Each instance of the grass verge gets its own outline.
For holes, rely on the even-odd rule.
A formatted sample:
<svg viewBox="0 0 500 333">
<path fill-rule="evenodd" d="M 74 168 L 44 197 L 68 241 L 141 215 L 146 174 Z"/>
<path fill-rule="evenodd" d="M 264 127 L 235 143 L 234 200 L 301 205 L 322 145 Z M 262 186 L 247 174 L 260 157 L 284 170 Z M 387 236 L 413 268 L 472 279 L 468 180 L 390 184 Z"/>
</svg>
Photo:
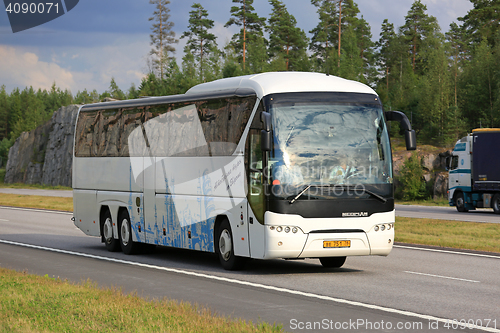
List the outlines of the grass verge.
<svg viewBox="0 0 500 333">
<path fill-rule="evenodd" d="M 265 323 L 256 324 L 240 320 L 233 320 L 215 315 L 205 308 L 171 300 L 146 300 L 134 294 L 125 295 L 118 289 L 99 289 L 96 284 L 89 281 L 78 284 L 74 284 L 47 276 L 37 276 L 0 268 L 0 309 L 0 331 L 5 332 L 148 332 L 283 332 L 282 327 Z"/>
<path fill-rule="evenodd" d="M 500 224 L 492 223 L 480 223 L 442 220 L 417 218 L 396 217 L 395 232 L 395 241 L 405 243 L 428 245 L 461 249 L 495 252 L 500 253 Z"/>
<path fill-rule="evenodd" d="M 53 197 L 30 195 L 20 195 L 14 194 L 0 193 L 0 206 L 6 206 L 19 207 L 30 208 L 45 209 L 67 211 L 73 212 L 73 198 L 59 197 Z"/>
<path fill-rule="evenodd" d="M 408 201 L 396 200 L 395 204 L 408 205 L 412 205 L 433 206 L 439 206 L 450 207 L 449 202 L 447 198 L 441 198 L 436 200 L 432 199 L 426 199 L 420 200 Z"/>
</svg>

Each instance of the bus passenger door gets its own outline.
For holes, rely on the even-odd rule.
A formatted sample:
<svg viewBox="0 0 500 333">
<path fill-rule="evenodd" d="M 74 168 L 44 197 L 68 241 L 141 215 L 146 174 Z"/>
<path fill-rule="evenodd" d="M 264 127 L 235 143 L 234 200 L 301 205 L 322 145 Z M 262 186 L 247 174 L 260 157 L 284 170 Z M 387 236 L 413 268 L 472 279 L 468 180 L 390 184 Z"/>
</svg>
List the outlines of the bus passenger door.
<svg viewBox="0 0 500 333">
<path fill-rule="evenodd" d="M 143 161 L 144 165 L 144 174 L 143 203 L 144 213 L 145 235 L 145 242 L 152 244 L 157 244 L 158 227 L 156 222 L 155 205 L 155 171 L 156 166 L 155 162 L 155 158 L 150 156 L 145 156 Z"/>
<path fill-rule="evenodd" d="M 264 228 L 265 197 L 263 179 L 261 141 L 261 131 L 256 129 L 251 129 L 247 139 L 245 161 L 247 176 L 248 187 L 247 188 L 248 211 L 249 244 L 250 250 L 251 258 L 263 258 L 265 249 Z"/>
</svg>

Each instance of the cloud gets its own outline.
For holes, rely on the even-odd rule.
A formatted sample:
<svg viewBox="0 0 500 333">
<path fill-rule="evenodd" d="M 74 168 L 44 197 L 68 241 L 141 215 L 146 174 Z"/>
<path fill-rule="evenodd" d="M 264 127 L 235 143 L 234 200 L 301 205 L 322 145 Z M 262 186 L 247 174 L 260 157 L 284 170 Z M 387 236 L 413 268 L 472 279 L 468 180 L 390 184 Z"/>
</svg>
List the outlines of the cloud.
<svg viewBox="0 0 500 333">
<path fill-rule="evenodd" d="M 49 89 L 55 81 L 58 87 L 65 89 L 70 89 L 74 84 L 74 79 L 71 72 L 61 67 L 54 62 L 48 62 L 40 61 L 38 56 L 35 53 L 9 46 L 0 45 L 0 70 L 2 80 L 2 84 L 7 85 L 12 88 L 17 87 L 21 88 L 31 86 L 35 89 Z"/>
<path fill-rule="evenodd" d="M 31 86 L 35 89 L 49 89 L 55 81 L 57 87 L 70 90 L 74 94 L 85 89 L 89 91 L 96 90 L 101 93 L 108 89 L 112 77 L 121 89 L 126 92 L 132 83 L 138 87 L 146 71 L 146 58 L 150 49 L 148 35 L 141 36 L 108 34 L 92 34 L 96 37 L 110 42 L 105 45 L 85 46 L 53 46 L 44 48 L 0 45 L 0 85 L 5 84 L 8 92 L 17 87 L 21 89 Z"/>
</svg>

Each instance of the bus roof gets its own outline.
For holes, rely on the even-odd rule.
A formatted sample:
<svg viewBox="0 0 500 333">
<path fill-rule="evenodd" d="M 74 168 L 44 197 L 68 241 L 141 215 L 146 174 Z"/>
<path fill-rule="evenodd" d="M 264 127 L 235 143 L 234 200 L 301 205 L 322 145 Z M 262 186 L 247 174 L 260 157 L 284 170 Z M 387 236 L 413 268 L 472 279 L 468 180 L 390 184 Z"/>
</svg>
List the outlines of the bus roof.
<svg viewBox="0 0 500 333">
<path fill-rule="evenodd" d="M 197 85 L 188 90 L 185 94 L 197 94 L 239 88 L 248 88 L 254 90 L 260 98 L 269 94 L 291 92 L 347 92 L 372 94 L 377 95 L 375 91 L 366 85 L 358 82 L 320 73 L 300 72 L 269 72 L 265 73 L 222 79 Z"/>
<path fill-rule="evenodd" d="M 261 98 L 270 94 L 292 92 L 340 92 L 363 93 L 377 95 L 375 91 L 366 85 L 358 82 L 320 73 L 300 72 L 268 72 L 264 73 L 221 79 L 210 82 L 197 85 L 188 90 L 185 94 L 142 98 L 138 99 L 87 104 L 81 107 L 81 111 L 134 107 L 145 105 L 157 105 L 167 103 L 183 102 L 200 99 L 217 98 L 224 98 L 234 96 L 242 97 L 255 96 Z"/>
</svg>

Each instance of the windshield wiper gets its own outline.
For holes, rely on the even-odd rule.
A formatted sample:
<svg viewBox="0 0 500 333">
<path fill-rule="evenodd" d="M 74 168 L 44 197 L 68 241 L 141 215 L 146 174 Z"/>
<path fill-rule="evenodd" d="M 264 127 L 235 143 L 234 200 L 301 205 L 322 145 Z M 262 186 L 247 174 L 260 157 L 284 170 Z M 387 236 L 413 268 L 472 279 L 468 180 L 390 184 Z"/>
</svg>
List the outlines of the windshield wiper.
<svg viewBox="0 0 500 333">
<path fill-rule="evenodd" d="M 364 187 L 363 192 L 375 198 L 383 203 L 387 203 L 387 199 L 365 188 Z M 299 192 L 293 199 L 289 201 L 289 204 L 292 204 L 296 202 L 307 190 L 313 186 L 313 185 L 307 185 L 304 189 Z M 357 190 L 355 186 L 349 185 L 343 185 L 339 186 L 345 191 L 346 190 Z M 333 187 L 329 185 L 325 186 L 322 186 L 314 185 L 316 187 Z M 339 185 L 335 185 L 334 187 L 335 187 Z"/>
<path fill-rule="evenodd" d="M 307 185 L 301 192 L 297 194 L 297 196 L 293 198 L 293 199 L 289 201 L 289 204 L 292 204 L 309 189 L 312 185 Z"/>
<path fill-rule="evenodd" d="M 365 188 L 363 188 L 363 192 L 377 199 L 383 203 L 387 203 L 387 199 Z M 356 186 L 348 185 L 343 185 L 342 187 L 343 189 L 356 190 Z"/>
</svg>

